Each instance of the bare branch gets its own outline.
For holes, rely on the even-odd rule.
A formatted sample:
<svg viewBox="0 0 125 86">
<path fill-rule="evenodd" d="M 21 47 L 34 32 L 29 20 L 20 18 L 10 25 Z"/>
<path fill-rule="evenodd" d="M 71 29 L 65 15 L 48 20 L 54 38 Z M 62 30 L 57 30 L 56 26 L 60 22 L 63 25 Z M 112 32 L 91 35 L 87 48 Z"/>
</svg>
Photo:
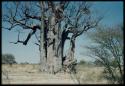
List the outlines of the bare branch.
<svg viewBox="0 0 125 86">
<path fill-rule="evenodd" d="M 32 30 L 28 35 L 26 39 L 23 44 L 26 45 L 27 45 L 28 42 L 32 35 L 35 34 L 36 30 Z"/>
<path fill-rule="evenodd" d="M 37 19 L 37 20 L 41 21 L 41 17 L 39 16 L 31 15 L 29 14 L 27 9 L 25 9 L 24 14 L 26 17 L 27 18 Z"/>
<path fill-rule="evenodd" d="M 35 32 L 35 36 L 38 42 L 40 43 L 40 41 L 37 36 Z"/>
<path fill-rule="evenodd" d="M 48 7 L 52 9 L 53 13 L 55 13 L 55 6 L 53 2 L 52 1 L 48 1 Z"/>
<path fill-rule="evenodd" d="M 68 5 L 68 2 L 66 1 L 61 1 L 60 4 L 60 8 L 64 10 Z"/>
<path fill-rule="evenodd" d="M 20 41 L 19 39 L 20 33 L 20 31 L 18 31 L 18 37 L 17 42 L 9 42 L 15 44 L 21 43 L 24 43 L 24 41 Z"/>
</svg>

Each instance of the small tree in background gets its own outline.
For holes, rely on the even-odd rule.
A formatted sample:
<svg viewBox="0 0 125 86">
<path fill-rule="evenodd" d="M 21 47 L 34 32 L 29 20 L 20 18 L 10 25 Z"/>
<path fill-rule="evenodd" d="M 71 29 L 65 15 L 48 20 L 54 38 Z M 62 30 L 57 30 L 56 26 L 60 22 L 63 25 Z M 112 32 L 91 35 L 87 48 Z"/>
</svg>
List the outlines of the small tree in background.
<svg viewBox="0 0 125 86">
<path fill-rule="evenodd" d="M 82 60 L 77 64 L 84 65 L 87 63 L 87 62 L 83 60 Z"/>
<path fill-rule="evenodd" d="M 21 62 L 23 63 L 19 63 L 22 64 L 30 64 L 27 62 Z"/>
<path fill-rule="evenodd" d="M 92 57 L 96 58 L 96 61 L 99 61 L 95 63 L 97 63 L 100 62 L 104 67 L 105 68 L 106 78 L 110 80 L 114 83 L 123 83 L 123 74 L 124 76 L 123 69 L 123 65 L 122 67 L 124 59 L 123 54 L 123 27 L 121 26 L 116 26 L 112 28 L 107 28 L 99 27 L 95 33 L 92 33 L 90 37 L 97 45 L 95 45 L 87 47 L 89 49 L 91 53 L 90 53 Z"/>
<path fill-rule="evenodd" d="M 15 60 L 15 59 L 14 55 L 10 54 L 3 54 L 2 57 L 2 64 L 13 64 L 17 63 Z"/>
</svg>

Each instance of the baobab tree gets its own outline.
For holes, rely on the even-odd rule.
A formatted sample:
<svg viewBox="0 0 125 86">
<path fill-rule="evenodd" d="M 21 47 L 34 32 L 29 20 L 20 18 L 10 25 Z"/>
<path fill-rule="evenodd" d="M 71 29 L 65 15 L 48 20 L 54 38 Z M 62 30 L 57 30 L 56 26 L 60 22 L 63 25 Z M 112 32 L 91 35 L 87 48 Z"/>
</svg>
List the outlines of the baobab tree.
<svg viewBox="0 0 125 86">
<path fill-rule="evenodd" d="M 4 2 L 4 7 L 7 8 L 3 10 L 2 17 L 2 22 L 4 23 L 8 23 L 10 27 L 6 27 L 3 25 L 2 24 L 2 28 L 10 30 L 14 29 L 19 26 L 20 27 L 24 30 L 26 29 L 31 30 L 26 39 L 24 40 L 20 40 L 20 31 L 18 35 L 18 40 L 15 42 L 10 42 L 15 44 L 22 43 L 23 45 L 27 45 L 33 34 L 34 35 L 35 33 L 35 36 L 38 42 L 36 43 L 35 44 L 39 46 L 40 54 L 40 67 L 41 71 L 44 71 L 52 73 L 57 72 L 61 70 L 63 66 L 70 67 L 68 66 L 77 61 L 74 59 L 75 47 L 75 41 L 77 37 L 78 37 L 88 30 L 92 28 L 96 28 L 96 27 L 101 19 L 102 19 L 102 16 L 94 16 L 92 15 L 93 13 L 90 8 L 91 7 L 91 3 L 89 2 L 76 2 L 60 1 L 56 2 L 48 1 L 43 1 L 39 2 Z M 65 42 L 66 40 L 70 40 L 70 44 L 68 52 L 65 57 L 64 55 L 64 48 Z M 39 34 L 35 32 L 39 30 Z M 70 33 L 71 35 L 71 37 L 67 37 L 69 36 Z"/>
</svg>

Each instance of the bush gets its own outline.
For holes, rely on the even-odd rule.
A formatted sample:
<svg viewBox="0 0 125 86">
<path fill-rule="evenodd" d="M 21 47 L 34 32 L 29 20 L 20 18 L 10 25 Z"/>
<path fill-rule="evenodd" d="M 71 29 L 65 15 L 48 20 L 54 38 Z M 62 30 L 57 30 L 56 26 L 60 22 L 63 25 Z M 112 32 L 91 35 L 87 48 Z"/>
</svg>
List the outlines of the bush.
<svg viewBox="0 0 125 86">
<path fill-rule="evenodd" d="M 86 61 L 82 60 L 77 64 L 84 65 L 82 64 L 86 64 Z"/>
<path fill-rule="evenodd" d="M 2 57 L 2 64 L 13 64 L 17 63 L 15 60 L 15 59 L 14 55 L 10 54 L 3 54 Z"/>
<path fill-rule="evenodd" d="M 93 63 L 94 65 L 99 66 L 103 66 L 103 65 L 100 61 L 96 59 Z"/>
<path fill-rule="evenodd" d="M 19 63 L 22 64 L 30 64 L 27 62 L 21 62 L 23 63 Z"/>
</svg>

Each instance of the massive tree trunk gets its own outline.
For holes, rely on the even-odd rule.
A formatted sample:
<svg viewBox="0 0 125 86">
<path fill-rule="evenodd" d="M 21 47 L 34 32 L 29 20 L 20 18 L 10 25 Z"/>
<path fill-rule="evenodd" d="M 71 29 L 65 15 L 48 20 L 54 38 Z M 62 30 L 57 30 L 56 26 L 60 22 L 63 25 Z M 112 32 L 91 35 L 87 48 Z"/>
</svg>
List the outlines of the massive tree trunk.
<svg viewBox="0 0 125 86">
<path fill-rule="evenodd" d="M 55 16 L 51 16 L 51 18 L 49 22 L 50 22 L 49 25 L 50 23 L 49 27 L 50 25 L 48 33 L 48 37 L 49 41 L 48 39 L 47 53 L 47 61 L 48 71 L 52 73 L 55 72 L 59 71 L 62 67 L 62 63 L 61 65 L 62 61 L 62 57 L 61 48 L 61 36 L 60 35 L 62 34 L 59 34 L 60 30 L 59 25 L 59 23 L 56 23 Z"/>
<path fill-rule="evenodd" d="M 61 40 L 61 29 L 59 27 L 59 23 L 61 22 L 58 22 L 57 24 L 55 15 L 50 16 L 47 20 L 48 21 L 47 24 L 44 18 L 43 18 L 45 14 L 44 13 L 43 11 L 42 14 L 42 19 L 41 17 L 42 21 L 41 26 L 42 27 L 41 31 L 40 35 L 41 33 L 41 48 L 40 46 L 41 50 L 40 53 L 41 63 L 40 61 L 41 65 L 40 63 L 41 69 L 40 67 L 41 71 L 44 71 L 50 73 L 54 73 L 60 71 L 62 67 L 62 52 L 61 43 L 62 45 Z M 41 4 L 42 8 L 44 7 L 42 1 Z"/>
<path fill-rule="evenodd" d="M 66 57 L 66 61 L 62 58 L 64 57 L 63 55 L 65 40 L 70 39 L 68 36 L 68 35 L 70 32 L 70 30 L 66 30 L 66 29 L 62 31 L 61 30 L 61 26 L 60 28 L 61 22 L 60 20 L 62 16 L 59 15 L 62 15 L 63 14 L 60 14 L 64 12 L 58 13 L 59 11 L 59 9 L 54 9 L 53 8 L 52 13 L 53 14 L 49 15 L 48 19 L 45 19 L 44 16 L 46 16 L 44 9 L 44 4 L 45 3 L 41 2 L 42 11 L 41 22 L 42 20 L 41 25 L 41 37 L 40 42 L 41 40 L 40 49 L 41 47 L 40 55 L 40 59 L 41 57 L 40 64 L 41 62 L 40 66 L 41 71 L 44 71 L 50 73 L 55 73 L 60 71 L 63 67 L 63 63 L 67 61 L 68 59 L 68 63 L 71 62 L 71 64 L 74 59 L 75 42 L 75 37 L 72 37 L 70 43 L 71 41 L 69 53 Z M 70 64 L 66 64 L 69 65 L 70 65 Z M 59 18 L 58 16 L 59 16 L 60 16 Z"/>
</svg>

